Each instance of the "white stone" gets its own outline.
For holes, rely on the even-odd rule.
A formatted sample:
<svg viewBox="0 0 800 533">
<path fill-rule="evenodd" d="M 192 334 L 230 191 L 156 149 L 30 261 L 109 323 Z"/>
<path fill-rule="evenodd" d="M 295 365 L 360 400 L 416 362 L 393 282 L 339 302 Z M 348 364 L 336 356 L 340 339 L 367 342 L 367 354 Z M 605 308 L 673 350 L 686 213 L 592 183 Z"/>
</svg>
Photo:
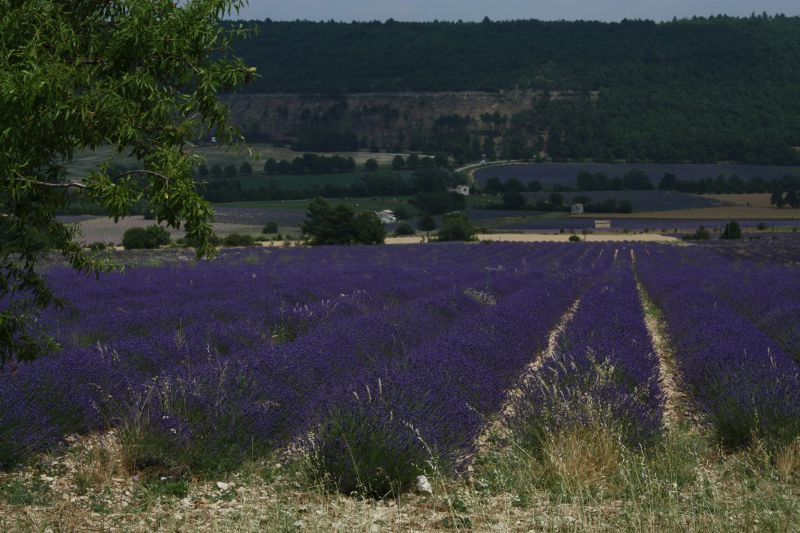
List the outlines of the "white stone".
<svg viewBox="0 0 800 533">
<path fill-rule="evenodd" d="M 230 487 L 230 484 L 223 482 L 216 482 L 216 486 L 221 490 L 223 491 L 227 491 Z"/>
<path fill-rule="evenodd" d="M 432 494 L 432 487 L 426 476 L 421 475 L 416 478 L 416 488 L 417 492 L 421 494 L 425 494 L 429 495 Z"/>
</svg>

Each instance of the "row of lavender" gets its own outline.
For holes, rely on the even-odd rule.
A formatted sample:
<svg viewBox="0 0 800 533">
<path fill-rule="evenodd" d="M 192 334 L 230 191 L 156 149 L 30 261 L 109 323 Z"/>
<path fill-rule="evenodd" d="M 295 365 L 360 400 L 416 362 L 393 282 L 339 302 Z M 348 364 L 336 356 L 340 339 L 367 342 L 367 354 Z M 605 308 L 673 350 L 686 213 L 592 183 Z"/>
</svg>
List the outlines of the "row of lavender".
<svg viewBox="0 0 800 533">
<path fill-rule="evenodd" d="M 509 423 L 523 442 L 536 447 L 561 430 L 579 426 L 595 429 L 599 427 L 614 427 L 630 444 L 637 446 L 651 442 L 662 433 L 663 395 L 659 385 L 659 365 L 644 319 L 644 314 L 632 268 L 631 249 L 619 249 L 614 265 L 593 284 L 582 297 L 574 315 L 558 338 L 555 352 L 542 363 L 537 375 L 523 383 L 522 394 L 517 397 Z"/>
<path fill-rule="evenodd" d="M 269 450 L 300 439 L 340 410 L 375 409 L 381 397 L 383 418 L 364 417 L 391 434 L 404 434 L 409 447 L 407 423 L 451 466 L 469 447 L 481 424 L 480 414 L 498 409 L 505 390 L 541 345 L 548 331 L 581 289 L 582 283 L 607 267 L 611 255 L 603 249 L 542 245 L 527 247 L 495 244 L 476 246 L 286 250 L 226 258 L 211 265 L 136 270 L 106 277 L 97 284 L 62 270 L 52 273 L 52 283 L 75 304 L 65 313 L 49 315 L 47 322 L 66 347 L 62 352 L 1 376 L 5 405 L 0 415 L 0 461 L 7 463 L 58 442 L 66 433 L 136 423 L 136 430 L 159 442 L 159 453 L 179 455 L 199 467 L 224 466 L 255 446 Z M 378 396 L 363 392 L 379 384 Z"/>
<path fill-rule="evenodd" d="M 693 277 L 709 292 L 752 322 L 762 331 L 779 344 L 781 348 L 800 362 L 800 276 L 796 266 L 776 265 L 772 260 L 758 261 L 754 257 L 744 258 L 733 261 L 707 249 L 694 249 L 689 251 L 685 249 L 674 255 L 675 265 L 685 270 L 701 271 L 705 275 Z"/>
<path fill-rule="evenodd" d="M 731 445 L 742 445 L 756 435 L 774 442 L 790 441 L 800 434 L 800 366 L 776 340 L 780 338 L 788 349 L 797 341 L 782 337 L 781 333 L 787 324 L 776 322 L 774 313 L 767 321 L 757 321 L 763 330 L 752 320 L 767 309 L 781 310 L 781 298 L 762 294 L 763 302 L 757 296 L 757 284 L 769 271 L 748 263 L 739 269 L 719 264 L 719 259 L 695 248 L 683 250 L 674 248 L 646 247 L 638 251 L 637 270 L 649 294 L 663 312 L 669 335 L 675 349 L 678 368 L 693 397 L 708 416 L 722 441 Z M 788 290 L 797 290 L 797 277 L 786 269 L 773 271 L 776 279 L 783 279 Z"/>
</svg>

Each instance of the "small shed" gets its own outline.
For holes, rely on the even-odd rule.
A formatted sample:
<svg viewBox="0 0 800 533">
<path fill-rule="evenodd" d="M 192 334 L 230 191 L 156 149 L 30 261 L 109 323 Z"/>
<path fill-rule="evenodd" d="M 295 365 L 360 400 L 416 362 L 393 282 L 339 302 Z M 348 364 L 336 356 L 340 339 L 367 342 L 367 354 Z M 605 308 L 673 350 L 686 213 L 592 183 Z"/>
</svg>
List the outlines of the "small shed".
<svg viewBox="0 0 800 533">
<path fill-rule="evenodd" d="M 470 194 L 469 186 L 465 185 L 459 185 L 457 186 L 452 188 L 448 188 L 448 191 L 451 192 L 459 194 L 465 196 L 469 196 Z"/>
<path fill-rule="evenodd" d="M 383 210 L 381 211 L 377 211 L 376 214 L 380 220 L 384 224 L 397 222 L 397 219 L 395 215 L 392 210 Z"/>
<path fill-rule="evenodd" d="M 570 208 L 571 214 L 583 214 L 584 212 L 584 205 L 581 203 L 573 203 Z"/>
<path fill-rule="evenodd" d="M 594 229 L 598 230 L 601 229 L 611 229 L 611 220 L 607 219 L 603 219 L 601 220 L 595 220 L 594 223 Z"/>
</svg>

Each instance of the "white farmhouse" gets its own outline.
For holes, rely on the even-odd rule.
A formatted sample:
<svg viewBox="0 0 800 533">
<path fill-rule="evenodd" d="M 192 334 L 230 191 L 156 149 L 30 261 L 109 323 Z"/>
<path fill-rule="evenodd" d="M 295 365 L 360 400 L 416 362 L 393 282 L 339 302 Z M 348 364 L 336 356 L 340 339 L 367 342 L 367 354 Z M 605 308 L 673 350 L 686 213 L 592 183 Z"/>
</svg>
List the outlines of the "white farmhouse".
<svg viewBox="0 0 800 533">
<path fill-rule="evenodd" d="M 459 194 L 465 196 L 469 196 L 470 194 L 469 186 L 465 185 L 459 185 L 457 186 L 452 188 L 448 188 L 448 192 L 451 192 Z"/>
<path fill-rule="evenodd" d="M 392 210 L 383 210 L 381 211 L 376 211 L 376 214 L 380 220 L 384 224 L 397 222 L 397 219 L 395 215 Z"/>
<path fill-rule="evenodd" d="M 584 205 L 581 203 L 573 203 L 570 208 L 571 214 L 583 214 L 584 212 Z"/>
</svg>

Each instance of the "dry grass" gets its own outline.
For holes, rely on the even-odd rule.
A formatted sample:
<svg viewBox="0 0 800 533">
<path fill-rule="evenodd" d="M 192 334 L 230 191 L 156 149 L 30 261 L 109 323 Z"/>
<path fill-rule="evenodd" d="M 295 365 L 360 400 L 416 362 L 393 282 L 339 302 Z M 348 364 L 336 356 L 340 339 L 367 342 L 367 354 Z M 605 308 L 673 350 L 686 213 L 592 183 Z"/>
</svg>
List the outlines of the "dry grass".
<svg viewBox="0 0 800 533">
<path fill-rule="evenodd" d="M 325 491 L 311 482 L 299 463 L 254 462 L 220 480 L 191 479 L 185 484 L 185 494 L 176 492 L 170 480 L 139 480 L 123 470 L 124 452 L 113 434 L 72 439 L 68 450 L 38 458 L 24 469 L 0 475 L 0 531 L 10 531 L 231 531 L 336 531 L 349 532 L 458 530 L 493 531 L 623 531 L 627 530 L 796 531 L 800 520 L 800 480 L 796 474 L 800 449 L 797 442 L 771 456 L 763 446 L 728 454 L 708 443 L 703 436 L 675 431 L 653 450 L 633 450 L 622 446 L 611 430 L 601 427 L 572 427 L 550 437 L 537 457 L 523 452 L 519 446 L 485 452 L 476 466 L 473 478 L 466 481 L 439 476 L 433 479 L 434 495 L 403 494 L 396 500 L 362 500 Z M 31 493 L 25 503 L 8 498 L 9 486 L 20 486 Z"/>
<path fill-rule="evenodd" d="M 618 438 L 608 429 L 600 425 L 569 428 L 554 435 L 544 443 L 541 465 L 545 481 L 563 494 L 601 493 L 607 494 L 616 492 L 617 480 L 622 463 L 622 447 Z"/>
<path fill-rule="evenodd" d="M 520 242 L 569 242 L 570 234 L 508 233 L 493 233 L 491 234 L 479 234 L 477 238 L 481 241 Z M 615 234 L 611 233 L 597 234 L 593 233 L 586 236 L 579 236 L 587 242 L 651 242 L 674 243 L 680 240 L 670 236 L 648 233 L 636 234 L 632 233 L 626 234 Z"/>
<path fill-rule="evenodd" d="M 755 219 L 772 220 L 792 220 L 800 218 L 800 209 L 785 209 L 739 205 L 726 206 L 664 211 L 646 211 L 627 214 L 604 214 L 602 218 L 617 219 L 686 219 L 709 220 Z M 588 215 L 572 215 L 577 218 L 598 218 L 597 215 Z"/>
<path fill-rule="evenodd" d="M 775 468 L 781 479 L 785 481 L 791 481 L 795 478 L 800 477 L 800 438 L 777 452 L 775 456 Z"/>
<path fill-rule="evenodd" d="M 145 227 L 155 224 L 155 220 L 145 220 L 143 216 L 131 216 L 120 220 L 116 223 L 109 217 L 99 217 L 79 222 L 81 234 L 77 240 L 88 243 L 99 242 L 121 244 L 124 231 L 134 227 Z M 262 226 L 256 226 L 225 223 L 214 223 L 214 232 L 221 237 L 234 233 L 255 234 L 261 234 Z M 185 237 L 185 231 L 167 228 L 173 240 Z"/>
<path fill-rule="evenodd" d="M 708 198 L 741 206 L 760 208 L 778 209 L 770 204 L 771 193 L 756 193 L 754 194 L 726 194 L 698 195 L 704 198 Z M 789 209 L 785 209 L 788 211 L 793 211 Z"/>
</svg>

